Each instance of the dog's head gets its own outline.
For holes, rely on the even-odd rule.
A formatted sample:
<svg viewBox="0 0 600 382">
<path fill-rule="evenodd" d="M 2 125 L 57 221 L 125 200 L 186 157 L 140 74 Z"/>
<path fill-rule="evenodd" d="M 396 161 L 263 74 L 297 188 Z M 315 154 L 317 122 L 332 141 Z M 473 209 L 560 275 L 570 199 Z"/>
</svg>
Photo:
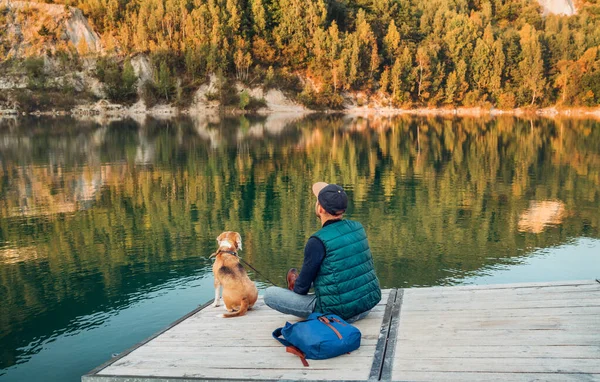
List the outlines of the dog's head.
<svg viewBox="0 0 600 382">
<path fill-rule="evenodd" d="M 241 235 L 237 232 L 227 231 L 220 234 L 216 239 L 219 245 L 219 249 L 226 250 L 231 250 L 235 252 L 242 249 L 242 242 Z"/>
</svg>

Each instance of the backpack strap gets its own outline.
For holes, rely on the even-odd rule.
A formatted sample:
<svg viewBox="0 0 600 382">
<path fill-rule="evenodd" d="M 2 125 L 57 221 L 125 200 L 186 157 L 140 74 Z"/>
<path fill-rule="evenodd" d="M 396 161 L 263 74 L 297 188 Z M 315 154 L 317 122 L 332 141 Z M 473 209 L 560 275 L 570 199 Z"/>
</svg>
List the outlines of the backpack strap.
<svg viewBox="0 0 600 382">
<path fill-rule="evenodd" d="M 286 352 L 293 354 L 299 357 L 303 365 L 303 366 L 308 367 L 309 365 L 307 361 L 303 352 L 302 352 L 297 348 L 293 346 L 290 346 L 286 347 Z"/>
<path fill-rule="evenodd" d="M 318 320 L 326 325 L 331 329 L 332 329 L 337 336 L 341 341 L 342 337 L 342 336 L 338 330 L 332 325 L 331 326 L 330 320 L 325 317 L 326 316 L 322 316 L 318 318 Z"/>
<path fill-rule="evenodd" d="M 293 346 L 292 344 L 283 338 L 279 338 L 282 336 L 282 331 L 283 327 L 279 328 L 277 328 L 272 334 L 273 338 L 274 338 L 280 342 L 283 345 L 287 347 L 289 346 Z"/>
<path fill-rule="evenodd" d="M 299 357 L 302 363 L 305 367 L 309 366 L 304 353 L 299 349 L 283 338 L 279 338 L 282 336 L 282 328 L 277 328 L 272 334 L 273 337 L 286 347 L 286 352 L 293 354 Z"/>
</svg>

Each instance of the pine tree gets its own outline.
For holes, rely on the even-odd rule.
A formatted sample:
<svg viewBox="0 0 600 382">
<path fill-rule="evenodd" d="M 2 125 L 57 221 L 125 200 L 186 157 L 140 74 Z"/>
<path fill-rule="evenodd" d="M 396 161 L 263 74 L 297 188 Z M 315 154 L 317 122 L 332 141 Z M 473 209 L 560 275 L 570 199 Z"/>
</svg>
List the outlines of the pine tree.
<svg viewBox="0 0 600 382">
<path fill-rule="evenodd" d="M 400 34 L 397 29 L 393 19 L 389 25 L 387 33 L 383 40 L 384 44 L 384 51 L 387 62 L 393 62 L 399 54 L 401 39 Z"/>
</svg>

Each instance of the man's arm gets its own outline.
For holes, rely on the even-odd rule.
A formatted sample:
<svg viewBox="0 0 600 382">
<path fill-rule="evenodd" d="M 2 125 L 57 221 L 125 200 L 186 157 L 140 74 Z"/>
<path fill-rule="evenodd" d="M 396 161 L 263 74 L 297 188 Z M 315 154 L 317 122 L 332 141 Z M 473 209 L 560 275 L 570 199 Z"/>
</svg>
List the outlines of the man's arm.
<svg viewBox="0 0 600 382">
<path fill-rule="evenodd" d="M 294 292 L 302 295 L 306 295 L 310 289 L 311 286 L 317 275 L 325 255 L 325 248 L 323 243 L 317 237 L 311 237 L 307 242 L 304 253 L 304 262 L 294 287 Z"/>
</svg>

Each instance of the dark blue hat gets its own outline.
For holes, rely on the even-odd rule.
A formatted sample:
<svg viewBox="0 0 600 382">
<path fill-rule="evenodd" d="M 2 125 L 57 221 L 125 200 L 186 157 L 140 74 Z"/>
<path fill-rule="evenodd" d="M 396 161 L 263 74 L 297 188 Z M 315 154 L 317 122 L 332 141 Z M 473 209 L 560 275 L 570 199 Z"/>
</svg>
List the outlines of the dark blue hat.
<svg viewBox="0 0 600 382">
<path fill-rule="evenodd" d="M 348 203 L 348 196 L 341 186 L 334 184 L 328 184 L 324 182 L 317 182 L 312 187 L 313 192 L 317 198 L 320 205 L 331 215 L 340 215 L 347 209 Z"/>
</svg>

